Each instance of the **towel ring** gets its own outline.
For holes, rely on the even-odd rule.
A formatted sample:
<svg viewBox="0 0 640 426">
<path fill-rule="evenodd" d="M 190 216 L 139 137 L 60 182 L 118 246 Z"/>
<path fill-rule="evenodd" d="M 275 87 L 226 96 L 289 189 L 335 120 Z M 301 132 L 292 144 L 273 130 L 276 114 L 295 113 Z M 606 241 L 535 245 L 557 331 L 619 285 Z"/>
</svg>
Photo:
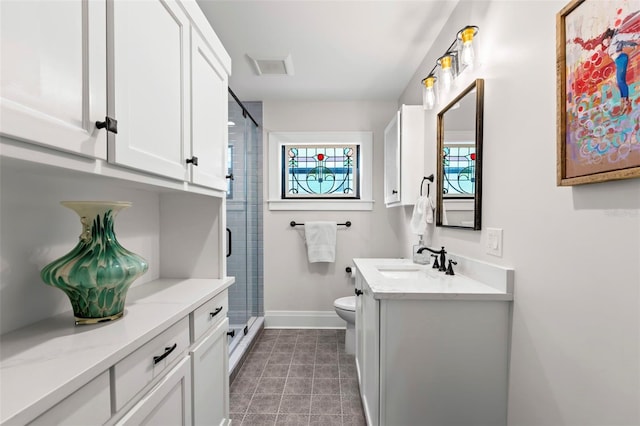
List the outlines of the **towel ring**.
<svg viewBox="0 0 640 426">
<path fill-rule="evenodd" d="M 420 191 L 420 196 L 424 195 L 423 194 L 423 189 L 424 181 L 426 180 L 430 180 L 428 181 L 433 182 L 434 180 L 434 175 L 432 174 L 426 177 L 423 177 L 421 184 Z M 430 184 L 427 184 L 427 198 L 430 194 Z"/>
</svg>

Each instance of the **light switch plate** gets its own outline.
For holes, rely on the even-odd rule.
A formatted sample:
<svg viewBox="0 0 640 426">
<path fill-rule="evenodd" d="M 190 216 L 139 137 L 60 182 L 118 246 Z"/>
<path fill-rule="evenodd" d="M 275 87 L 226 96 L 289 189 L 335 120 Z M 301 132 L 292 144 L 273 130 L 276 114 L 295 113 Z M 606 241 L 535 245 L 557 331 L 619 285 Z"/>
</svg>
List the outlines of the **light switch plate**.
<svg viewBox="0 0 640 426">
<path fill-rule="evenodd" d="M 486 253 L 499 257 L 502 257 L 502 246 L 503 230 L 499 228 L 487 228 L 486 249 Z"/>
</svg>

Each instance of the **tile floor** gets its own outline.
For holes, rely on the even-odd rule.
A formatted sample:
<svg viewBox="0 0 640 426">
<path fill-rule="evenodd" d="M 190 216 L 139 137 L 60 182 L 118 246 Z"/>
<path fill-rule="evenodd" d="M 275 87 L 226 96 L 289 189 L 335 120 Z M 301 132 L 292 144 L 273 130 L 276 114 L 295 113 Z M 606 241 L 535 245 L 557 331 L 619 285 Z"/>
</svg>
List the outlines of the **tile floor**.
<svg viewBox="0 0 640 426">
<path fill-rule="evenodd" d="M 232 422 L 235 426 L 282 425 L 366 425 L 360 399 L 354 356 L 344 353 L 344 330 L 286 329 L 265 329 L 259 337 L 230 387 L 230 410 Z"/>
</svg>

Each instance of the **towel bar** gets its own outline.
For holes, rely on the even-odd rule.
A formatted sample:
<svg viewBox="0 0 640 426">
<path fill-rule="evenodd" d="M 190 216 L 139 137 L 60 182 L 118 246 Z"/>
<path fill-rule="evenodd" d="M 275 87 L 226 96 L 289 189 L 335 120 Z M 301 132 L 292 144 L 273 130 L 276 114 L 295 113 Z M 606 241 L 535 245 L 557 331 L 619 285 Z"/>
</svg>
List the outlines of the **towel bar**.
<svg viewBox="0 0 640 426">
<path fill-rule="evenodd" d="M 351 226 L 351 221 L 347 221 L 344 223 L 338 223 L 337 225 L 349 227 Z M 304 223 L 296 223 L 295 221 L 291 221 L 290 224 L 291 227 L 300 226 L 300 225 L 304 225 Z"/>
</svg>

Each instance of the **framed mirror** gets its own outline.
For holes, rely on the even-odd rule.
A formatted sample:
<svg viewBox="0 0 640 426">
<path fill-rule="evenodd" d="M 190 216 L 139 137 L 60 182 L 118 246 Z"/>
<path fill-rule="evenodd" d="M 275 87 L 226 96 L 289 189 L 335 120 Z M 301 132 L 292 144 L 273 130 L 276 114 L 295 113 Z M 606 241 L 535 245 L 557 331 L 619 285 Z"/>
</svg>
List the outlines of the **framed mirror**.
<svg viewBox="0 0 640 426">
<path fill-rule="evenodd" d="M 464 90 L 439 113 L 437 119 L 437 151 L 438 155 L 437 174 L 437 195 L 436 226 L 481 230 L 482 178 L 483 111 L 484 95 L 484 79 L 477 79 Z"/>
</svg>

